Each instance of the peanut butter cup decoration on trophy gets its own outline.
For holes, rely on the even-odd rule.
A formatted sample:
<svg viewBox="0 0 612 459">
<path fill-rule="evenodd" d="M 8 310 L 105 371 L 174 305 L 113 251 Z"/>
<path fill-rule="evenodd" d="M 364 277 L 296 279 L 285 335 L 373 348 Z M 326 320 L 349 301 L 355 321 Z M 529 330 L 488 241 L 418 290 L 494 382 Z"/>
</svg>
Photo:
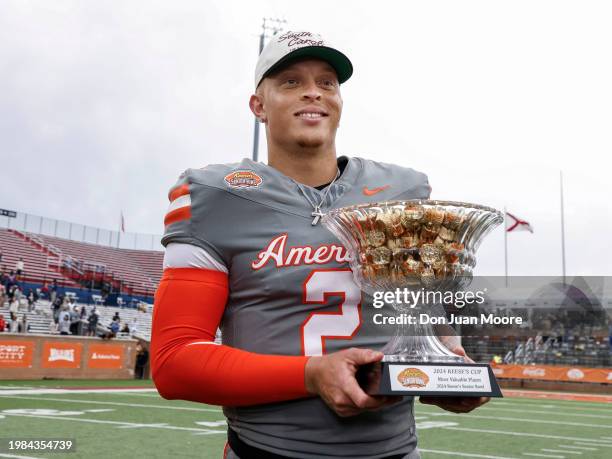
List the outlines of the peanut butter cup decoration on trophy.
<svg viewBox="0 0 612 459">
<path fill-rule="evenodd" d="M 462 271 L 460 264 L 465 247 L 458 232 L 464 220 L 459 210 L 445 209 L 441 206 L 405 201 L 402 205 L 386 206 L 346 212 L 341 216 L 343 221 L 350 222 L 354 238 L 359 242 L 359 256 L 363 277 L 372 281 L 387 280 L 394 284 L 403 284 L 407 282 L 413 285 L 433 286 L 437 280 L 443 279 L 447 273 L 453 276 L 461 275 Z"/>
</svg>

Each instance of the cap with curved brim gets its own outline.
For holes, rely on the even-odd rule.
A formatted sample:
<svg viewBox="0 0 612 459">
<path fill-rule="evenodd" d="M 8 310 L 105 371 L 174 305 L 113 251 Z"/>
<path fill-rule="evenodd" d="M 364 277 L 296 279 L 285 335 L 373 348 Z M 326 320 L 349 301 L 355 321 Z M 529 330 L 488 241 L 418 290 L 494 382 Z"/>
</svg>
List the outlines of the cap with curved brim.
<svg viewBox="0 0 612 459">
<path fill-rule="evenodd" d="M 335 70 L 338 78 L 338 82 L 342 84 L 350 78 L 353 72 L 353 67 L 351 62 L 346 55 L 333 48 L 322 46 L 306 46 L 297 49 L 289 53 L 278 61 L 263 74 L 257 85 L 265 78 L 285 66 L 298 60 L 306 58 L 315 58 L 323 60 L 329 63 Z"/>
</svg>

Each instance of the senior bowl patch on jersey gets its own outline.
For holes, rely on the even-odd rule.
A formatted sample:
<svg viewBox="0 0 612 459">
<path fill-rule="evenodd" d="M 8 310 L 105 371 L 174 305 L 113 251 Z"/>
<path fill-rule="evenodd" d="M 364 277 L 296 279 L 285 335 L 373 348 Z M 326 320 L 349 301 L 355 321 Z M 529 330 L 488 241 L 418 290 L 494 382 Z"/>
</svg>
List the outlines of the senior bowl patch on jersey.
<svg viewBox="0 0 612 459">
<path fill-rule="evenodd" d="M 230 173 L 223 178 L 230 188 L 243 188 L 258 187 L 262 184 L 263 180 L 259 175 L 252 171 L 248 170 L 239 170 Z"/>
</svg>

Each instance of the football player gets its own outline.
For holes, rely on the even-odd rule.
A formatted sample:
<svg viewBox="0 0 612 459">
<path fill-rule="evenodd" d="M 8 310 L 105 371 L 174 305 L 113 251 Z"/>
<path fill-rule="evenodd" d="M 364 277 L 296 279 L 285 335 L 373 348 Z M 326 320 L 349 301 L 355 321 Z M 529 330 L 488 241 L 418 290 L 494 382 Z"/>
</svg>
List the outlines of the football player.
<svg viewBox="0 0 612 459">
<path fill-rule="evenodd" d="M 343 105 L 340 87 L 354 72 L 350 60 L 316 33 L 288 32 L 274 36 L 259 57 L 255 72 L 255 92 L 250 99 L 250 109 L 265 127 L 268 149 L 268 165 L 247 159 L 231 164 L 217 164 L 185 171 L 169 194 L 170 203 L 162 242 L 166 248 L 163 277 L 156 292 L 151 347 L 153 380 L 162 397 L 222 405 L 229 426 L 226 458 L 419 458 L 411 397 L 368 396 L 354 377 L 359 366 L 382 360 L 380 349 L 386 342 L 372 328 L 369 303 L 353 280 L 346 249 L 318 220 L 329 209 L 362 203 L 402 199 L 428 199 L 431 191 L 426 175 L 415 170 L 355 157 L 337 156 L 335 140 Z M 422 401 L 458 412 L 472 410 L 487 399 L 439 399 L 422 397 Z M 222 331 L 222 344 L 214 342 L 218 326 Z M 452 350 L 465 354 L 457 342 Z"/>
</svg>

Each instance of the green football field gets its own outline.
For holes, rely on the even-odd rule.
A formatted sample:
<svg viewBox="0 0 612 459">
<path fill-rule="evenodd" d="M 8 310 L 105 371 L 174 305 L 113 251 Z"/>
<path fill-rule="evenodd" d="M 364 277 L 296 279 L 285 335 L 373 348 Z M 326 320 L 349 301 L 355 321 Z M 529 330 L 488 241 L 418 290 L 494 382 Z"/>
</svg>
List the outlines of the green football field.
<svg viewBox="0 0 612 459">
<path fill-rule="evenodd" d="M 158 395 L 150 381 L 0 381 L 0 438 L 5 446 L 7 439 L 21 439 L 37 437 L 51 439 L 65 438 L 76 439 L 76 452 L 68 453 L 0 450 L 0 457 L 23 458 L 32 457 L 67 458 L 221 458 L 226 436 L 226 424 L 220 408 L 189 402 L 164 400 Z M 496 400 L 470 414 L 456 415 L 428 405 L 416 404 L 416 416 L 420 447 L 424 458 L 585 458 L 592 459 L 612 457 L 612 405 L 604 403 L 506 397 Z M 150 389 L 133 389 L 128 386 L 148 386 Z M 100 391 L 100 387 L 116 388 L 111 391 Z M 57 388 L 77 388 L 68 391 Z M 46 393 L 51 388 L 55 393 Z"/>
</svg>

